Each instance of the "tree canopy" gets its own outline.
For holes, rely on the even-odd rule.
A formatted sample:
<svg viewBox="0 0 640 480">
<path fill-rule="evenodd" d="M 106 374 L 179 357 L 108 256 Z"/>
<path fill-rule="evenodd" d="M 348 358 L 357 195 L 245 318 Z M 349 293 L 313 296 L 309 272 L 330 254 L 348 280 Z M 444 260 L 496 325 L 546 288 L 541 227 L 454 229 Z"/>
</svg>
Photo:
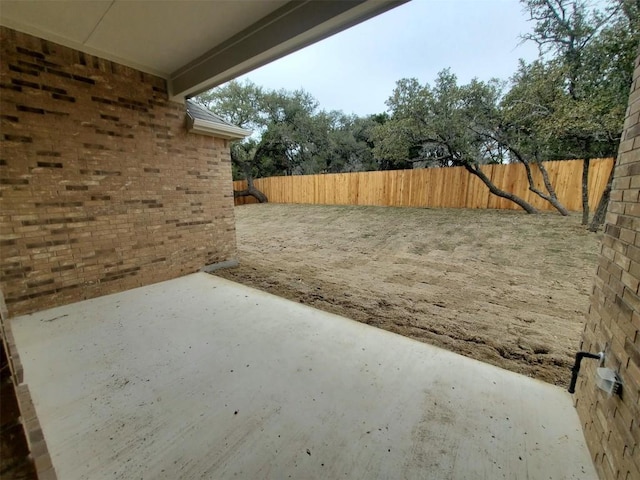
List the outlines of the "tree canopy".
<svg viewBox="0 0 640 480">
<path fill-rule="evenodd" d="M 380 123 L 385 116 L 360 117 L 337 111 L 328 112 L 320 109 L 317 101 L 306 91 L 266 90 L 249 81 L 242 82 L 233 81 L 198 97 L 199 102 L 236 125 L 252 129 L 255 133 L 250 137 L 232 146 L 232 157 L 234 168 L 234 178 L 246 178 L 247 172 L 254 177 L 367 170 L 377 169 L 373 157 L 372 131 L 374 126 Z"/>
</svg>

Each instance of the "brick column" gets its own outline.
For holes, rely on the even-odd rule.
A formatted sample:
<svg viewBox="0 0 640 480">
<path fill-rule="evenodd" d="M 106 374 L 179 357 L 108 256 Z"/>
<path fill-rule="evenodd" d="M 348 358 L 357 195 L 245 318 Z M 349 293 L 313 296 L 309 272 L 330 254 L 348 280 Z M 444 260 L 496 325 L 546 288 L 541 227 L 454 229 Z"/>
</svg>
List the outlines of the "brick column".
<svg viewBox="0 0 640 480">
<path fill-rule="evenodd" d="M 609 397 L 596 388 L 594 380 L 597 362 L 584 361 L 577 390 L 576 405 L 592 457 L 601 479 L 640 479 L 640 220 L 640 55 L 636 60 L 634 76 L 624 128 L 619 151 L 597 272 L 581 348 L 592 352 L 605 351 L 605 366 L 615 370 L 623 381 L 622 395 Z"/>
</svg>

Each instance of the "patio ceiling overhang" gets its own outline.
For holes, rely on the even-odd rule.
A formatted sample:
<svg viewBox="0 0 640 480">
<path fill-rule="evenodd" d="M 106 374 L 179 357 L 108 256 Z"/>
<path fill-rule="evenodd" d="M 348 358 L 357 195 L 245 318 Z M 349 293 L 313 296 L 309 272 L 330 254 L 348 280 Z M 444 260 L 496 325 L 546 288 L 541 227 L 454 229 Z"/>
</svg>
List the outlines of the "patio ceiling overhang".
<svg viewBox="0 0 640 480">
<path fill-rule="evenodd" d="M 313 0 L 293 1 L 279 0 L 157 1 L 135 2 L 121 0 L 67 1 L 41 1 L 3 0 L 0 6 L 0 24 L 54 42 L 162 77 L 167 79 L 171 100 L 179 101 L 209 89 L 404 3 L 409 0 Z"/>
</svg>

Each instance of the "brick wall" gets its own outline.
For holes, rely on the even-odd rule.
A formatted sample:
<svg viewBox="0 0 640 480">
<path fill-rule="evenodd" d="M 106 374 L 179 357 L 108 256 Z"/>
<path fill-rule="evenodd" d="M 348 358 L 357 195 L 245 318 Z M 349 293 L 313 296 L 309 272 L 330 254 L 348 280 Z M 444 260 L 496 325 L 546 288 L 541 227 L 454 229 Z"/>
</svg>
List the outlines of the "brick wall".
<svg viewBox="0 0 640 480">
<path fill-rule="evenodd" d="M 226 141 L 186 132 L 185 105 L 168 101 L 165 81 L 159 78 L 3 27 L 0 31 L 0 126 L 0 286 L 11 316 L 149 284 L 197 271 L 203 266 L 232 258 L 235 254 L 235 234 L 229 149 Z"/>
<path fill-rule="evenodd" d="M 622 140 L 620 146 L 597 272 L 581 349 L 596 352 L 605 350 L 605 366 L 616 370 L 623 381 L 622 396 L 609 397 L 595 387 L 594 379 L 597 362 L 585 359 L 577 388 L 576 405 L 594 462 L 601 478 L 631 480 L 640 479 L 640 230 L 640 59 L 638 56 Z"/>
</svg>

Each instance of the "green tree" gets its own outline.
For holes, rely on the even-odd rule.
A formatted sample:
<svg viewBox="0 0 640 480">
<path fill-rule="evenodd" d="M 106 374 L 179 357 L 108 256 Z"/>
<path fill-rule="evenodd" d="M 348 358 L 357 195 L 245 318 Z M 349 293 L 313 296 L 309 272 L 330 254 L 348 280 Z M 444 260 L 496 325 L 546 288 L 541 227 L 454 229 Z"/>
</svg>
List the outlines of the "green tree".
<svg viewBox="0 0 640 480">
<path fill-rule="evenodd" d="M 385 114 L 362 117 L 347 115 L 340 111 L 327 112 L 319 109 L 318 102 L 306 91 L 266 90 L 248 81 L 241 83 L 234 81 L 198 97 L 199 102 L 236 125 L 252 129 L 255 133 L 249 138 L 232 144 L 231 151 L 234 179 L 247 179 L 249 189 L 235 194 L 239 195 L 254 194 L 253 178 L 274 175 L 288 175 L 372 170 L 380 167 L 373 155 L 373 130 L 388 118 Z"/>
<path fill-rule="evenodd" d="M 252 137 L 232 143 L 231 151 L 234 179 L 247 179 L 248 189 L 234 192 L 234 196 L 252 195 L 260 201 L 267 201 L 266 196 L 255 187 L 253 180 L 257 177 L 280 174 L 289 175 L 300 172 L 303 165 L 325 148 L 326 140 L 326 128 L 317 112 L 318 102 L 309 94 L 301 90 L 292 92 L 284 91 L 267 91 L 248 80 L 243 83 L 232 81 L 227 84 L 199 96 L 197 101 L 236 125 L 254 130 Z"/>
<path fill-rule="evenodd" d="M 395 90 L 387 102 L 391 115 L 389 121 L 377 128 L 376 133 L 378 141 L 374 149 L 377 158 L 390 158 L 394 160 L 419 158 L 433 165 L 452 166 L 462 166 L 471 174 L 477 176 L 489 189 L 491 193 L 514 202 L 529 213 L 537 213 L 536 209 L 522 198 L 499 188 L 484 173 L 480 167 L 485 164 L 501 162 L 505 153 L 504 147 L 490 131 L 492 123 L 497 117 L 498 107 L 501 96 L 501 83 L 497 81 L 483 82 L 474 79 L 468 85 L 458 85 L 456 76 L 446 69 L 439 73 L 433 88 L 427 84 L 423 86 L 415 79 L 405 79 L 398 81 Z"/>
<path fill-rule="evenodd" d="M 318 154 L 317 163 L 312 170 L 308 170 L 308 173 L 330 173 L 363 171 L 378 169 L 373 154 L 372 128 L 378 123 L 371 117 L 359 117 L 355 115 L 347 115 L 340 111 L 332 111 L 330 112 L 322 112 L 318 115 L 324 120 L 327 134 L 325 148 Z"/>
<path fill-rule="evenodd" d="M 235 125 L 254 130 L 258 135 L 260 130 L 264 128 L 264 119 L 262 115 L 262 110 L 265 94 L 262 88 L 247 80 L 243 83 L 234 81 L 200 95 L 195 98 L 197 102 L 216 113 Z M 260 168 L 256 155 L 259 146 L 256 137 L 252 135 L 251 137 L 232 143 L 230 149 L 233 179 L 246 179 L 248 184 L 247 188 L 243 190 L 234 190 L 234 197 L 252 196 L 262 203 L 268 201 L 266 195 L 255 187 L 253 181 Z"/>
<path fill-rule="evenodd" d="M 303 165 L 313 162 L 314 158 L 326 145 L 326 124 L 323 118 L 318 115 L 318 103 L 309 93 L 302 90 L 291 92 L 282 90 L 267 93 L 264 100 L 262 113 L 265 119 L 265 128 L 261 140 L 261 160 L 267 159 L 271 166 L 271 170 L 268 174 L 290 175 L 303 173 Z"/>
<path fill-rule="evenodd" d="M 541 139 L 548 138 L 538 147 L 551 157 L 584 158 L 583 181 L 583 224 L 588 223 L 588 175 L 590 158 L 615 155 L 621 132 L 632 74 L 633 63 L 640 40 L 640 3 L 636 0 L 613 0 L 602 6 L 586 0 L 521 0 L 535 26 L 533 33 L 523 36 L 525 40 L 534 41 L 539 46 L 541 55 L 539 62 L 554 77 L 554 95 L 534 103 L 539 116 L 534 124 Z M 526 96 L 532 89 L 520 88 L 518 83 L 538 84 L 538 92 L 544 83 L 549 84 L 548 79 L 536 74 L 541 69 L 534 65 L 521 67 L 514 86 L 515 92 L 511 97 L 521 102 L 532 100 Z M 607 195 L 603 195 L 599 211 L 606 211 Z M 597 216 L 591 226 L 596 228 L 602 216 Z"/>
<path fill-rule="evenodd" d="M 426 146 L 425 141 L 425 133 L 428 104 L 430 90 L 428 85 L 424 88 L 416 78 L 398 80 L 391 96 L 386 103 L 391 114 L 376 126 L 373 131 L 374 155 L 383 170 L 413 168 L 414 164 L 421 162 L 426 166 L 447 166 L 447 161 L 443 151 L 438 152 L 432 145 Z"/>
<path fill-rule="evenodd" d="M 543 161 L 554 158 L 556 154 L 555 147 L 556 132 L 548 120 L 559 98 L 564 97 L 564 78 L 553 65 L 538 61 L 528 65 L 521 61 L 518 71 L 512 79 L 512 87 L 501 100 L 497 119 L 488 134 L 498 141 L 508 152 L 511 159 L 522 164 L 525 169 L 530 191 L 547 201 L 563 215 L 568 216 L 569 212 L 558 199 Z M 543 180 L 544 190 L 538 188 L 533 179 L 532 166 L 536 167 L 540 172 Z M 566 154 L 559 154 L 559 158 L 566 158 Z"/>
</svg>

